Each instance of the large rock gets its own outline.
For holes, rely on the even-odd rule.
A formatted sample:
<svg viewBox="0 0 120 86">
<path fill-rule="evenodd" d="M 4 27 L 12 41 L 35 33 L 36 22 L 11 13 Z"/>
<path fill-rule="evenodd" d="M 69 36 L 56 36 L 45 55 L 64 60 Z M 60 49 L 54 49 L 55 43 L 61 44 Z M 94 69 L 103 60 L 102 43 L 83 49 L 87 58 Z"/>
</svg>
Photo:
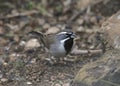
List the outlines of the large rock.
<svg viewBox="0 0 120 86">
<path fill-rule="evenodd" d="M 116 49 L 120 49 L 120 11 L 108 19 L 104 24 L 103 22 L 102 29 L 101 27 L 103 34 L 104 32 L 104 38 L 108 43 L 109 45 Z"/>
<path fill-rule="evenodd" d="M 111 16 L 112 15 L 120 9 L 120 0 L 79 0 L 79 2 L 77 4 L 78 9 L 84 9 L 90 7 L 91 11 L 94 12 L 95 12 L 104 16 Z"/>
<path fill-rule="evenodd" d="M 115 86 L 120 86 L 120 53 L 119 53 L 120 51 L 116 50 L 109 50 L 111 51 L 107 51 L 101 58 L 94 62 L 89 63 L 82 67 L 84 68 L 80 69 L 80 70 L 76 76 L 73 82 L 73 85 L 71 86 L 113 86 L 117 85 Z M 76 85 L 77 84 L 79 85 Z"/>
<path fill-rule="evenodd" d="M 108 45 L 114 47 L 110 50 L 107 50 L 104 54 L 103 56 L 99 57 L 100 58 L 96 61 L 89 63 L 88 63 L 82 67 L 74 79 L 73 82 L 72 86 L 120 86 L 120 12 L 117 13 L 111 17 L 102 25 L 101 30 L 104 34 L 103 36 L 106 42 L 107 40 L 108 44 Z"/>
</svg>

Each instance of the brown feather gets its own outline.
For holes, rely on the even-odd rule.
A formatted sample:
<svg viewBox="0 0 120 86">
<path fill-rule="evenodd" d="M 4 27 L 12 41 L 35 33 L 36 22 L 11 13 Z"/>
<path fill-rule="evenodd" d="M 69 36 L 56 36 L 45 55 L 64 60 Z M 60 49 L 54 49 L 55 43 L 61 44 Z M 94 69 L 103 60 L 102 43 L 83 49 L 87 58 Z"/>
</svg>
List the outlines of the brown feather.
<svg viewBox="0 0 120 86">
<path fill-rule="evenodd" d="M 49 49 L 51 44 L 56 41 L 54 40 L 55 38 L 54 37 L 56 36 L 50 35 L 46 35 L 41 32 L 33 31 L 29 33 L 31 34 L 35 37 L 41 42 L 42 42 L 45 47 Z"/>
</svg>

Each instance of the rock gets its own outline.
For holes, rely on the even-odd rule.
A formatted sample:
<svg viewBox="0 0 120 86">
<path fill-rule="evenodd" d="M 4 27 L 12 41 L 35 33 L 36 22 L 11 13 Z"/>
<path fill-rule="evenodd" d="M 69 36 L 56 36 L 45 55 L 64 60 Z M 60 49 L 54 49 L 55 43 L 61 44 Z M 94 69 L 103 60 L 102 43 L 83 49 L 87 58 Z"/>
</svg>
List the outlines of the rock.
<svg viewBox="0 0 120 86">
<path fill-rule="evenodd" d="M 25 45 L 25 50 L 33 49 L 40 46 L 39 41 L 38 43 L 37 39 L 30 39 Z"/>
<path fill-rule="evenodd" d="M 90 13 L 91 11 L 94 12 L 99 13 L 101 15 L 106 16 L 110 16 L 117 12 L 120 8 L 120 4 L 119 6 L 120 2 L 119 0 L 79 0 L 77 4 L 77 8 L 83 10 L 85 10 L 87 8 L 88 11 L 90 8 Z"/>
<path fill-rule="evenodd" d="M 4 46 L 7 42 L 7 40 L 5 38 L 1 37 L 0 38 L 0 46 Z M 0 47 L 0 49 L 1 49 L 1 48 Z"/>
<path fill-rule="evenodd" d="M 77 19 L 77 23 L 80 25 L 83 25 L 84 24 L 84 20 L 83 19 L 79 19 L 78 21 Z"/>
<path fill-rule="evenodd" d="M 73 85 L 71 86 L 114 86 L 116 84 L 119 86 L 120 84 L 120 76 L 119 78 L 120 74 L 120 53 L 119 53 L 120 51 L 116 50 L 111 50 L 107 52 L 101 57 L 101 58 L 94 62 L 89 63 L 83 66 L 75 77 L 73 81 Z"/>
<path fill-rule="evenodd" d="M 109 43 L 107 44 L 109 47 L 112 46 L 112 49 L 107 50 L 104 54 L 103 56 L 102 56 L 97 60 L 93 62 L 88 63 L 81 68 L 75 77 L 72 84 L 70 85 L 73 86 L 120 86 L 120 11 L 118 12 L 107 20 L 108 21 L 104 22 L 101 28 L 101 32 L 103 33 L 103 36 L 102 36 L 105 41 Z"/>
<path fill-rule="evenodd" d="M 60 32 L 60 29 L 54 26 L 55 27 L 51 27 L 47 30 L 46 34 L 54 34 L 58 32 L 59 30 Z"/>
<path fill-rule="evenodd" d="M 4 67 L 7 67 L 8 65 L 7 61 L 6 63 L 5 61 L 3 64 Z"/>
<path fill-rule="evenodd" d="M 43 29 L 47 29 L 50 28 L 50 24 L 46 23 L 43 25 Z"/>
<path fill-rule="evenodd" d="M 94 0 L 81 0 L 77 3 L 77 7 L 81 9 L 83 9 L 87 7 L 91 2 L 94 2 Z"/>
<path fill-rule="evenodd" d="M 7 82 L 9 80 L 6 78 L 1 78 L 1 82 Z"/>
<path fill-rule="evenodd" d="M 20 41 L 19 45 L 22 46 L 23 46 L 27 43 L 26 42 L 22 40 L 23 41 Z"/>
<path fill-rule="evenodd" d="M 107 16 L 111 16 L 118 11 L 119 11 L 120 7 L 119 3 L 120 5 L 120 1 L 118 0 L 93 0 L 95 1 L 92 0 L 92 1 L 89 6 L 90 6 L 92 12 L 95 12 L 101 14 L 99 15 Z"/>
<path fill-rule="evenodd" d="M 101 32 L 105 33 L 104 34 L 104 38 L 106 41 L 106 43 L 107 41 L 109 45 L 116 49 L 120 49 L 120 11 L 118 12 L 114 15 L 111 17 L 104 23 L 103 24 L 101 28 Z"/>
<path fill-rule="evenodd" d="M 79 32 L 85 32 L 85 27 L 84 29 L 81 25 L 80 27 L 78 27 L 76 31 Z"/>
<path fill-rule="evenodd" d="M 40 18 L 38 19 L 37 20 L 39 25 L 44 25 L 45 24 L 45 20 L 41 18 Z"/>
<path fill-rule="evenodd" d="M 28 81 L 27 83 L 26 81 L 27 85 L 31 85 L 33 83 L 31 82 Z"/>
</svg>

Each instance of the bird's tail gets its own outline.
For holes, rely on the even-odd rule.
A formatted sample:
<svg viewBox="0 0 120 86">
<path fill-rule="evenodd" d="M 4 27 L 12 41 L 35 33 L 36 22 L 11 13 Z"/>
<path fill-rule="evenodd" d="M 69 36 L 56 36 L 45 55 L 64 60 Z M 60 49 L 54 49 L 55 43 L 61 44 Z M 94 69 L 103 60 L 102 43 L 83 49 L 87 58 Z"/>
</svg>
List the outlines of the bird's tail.
<svg viewBox="0 0 120 86">
<path fill-rule="evenodd" d="M 45 36 L 42 32 L 32 31 L 28 33 L 30 34 L 29 35 L 35 38 L 36 38 L 45 45 L 45 41 L 46 35 Z"/>
</svg>

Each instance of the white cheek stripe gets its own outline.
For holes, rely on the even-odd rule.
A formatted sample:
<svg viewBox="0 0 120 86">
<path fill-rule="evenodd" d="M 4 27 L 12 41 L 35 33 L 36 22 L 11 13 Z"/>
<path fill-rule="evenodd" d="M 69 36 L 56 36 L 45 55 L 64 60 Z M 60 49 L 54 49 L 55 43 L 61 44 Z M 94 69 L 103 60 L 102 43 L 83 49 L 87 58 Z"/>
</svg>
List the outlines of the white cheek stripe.
<svg viewBox="0 0 120 86">
<path fill-rule="evenodd" d="M 64 43 L 65 41 L 69 39 L 70 38 L 66 38 L 66 39 L 60 41 L 60 43 Z"/>
</svg>

